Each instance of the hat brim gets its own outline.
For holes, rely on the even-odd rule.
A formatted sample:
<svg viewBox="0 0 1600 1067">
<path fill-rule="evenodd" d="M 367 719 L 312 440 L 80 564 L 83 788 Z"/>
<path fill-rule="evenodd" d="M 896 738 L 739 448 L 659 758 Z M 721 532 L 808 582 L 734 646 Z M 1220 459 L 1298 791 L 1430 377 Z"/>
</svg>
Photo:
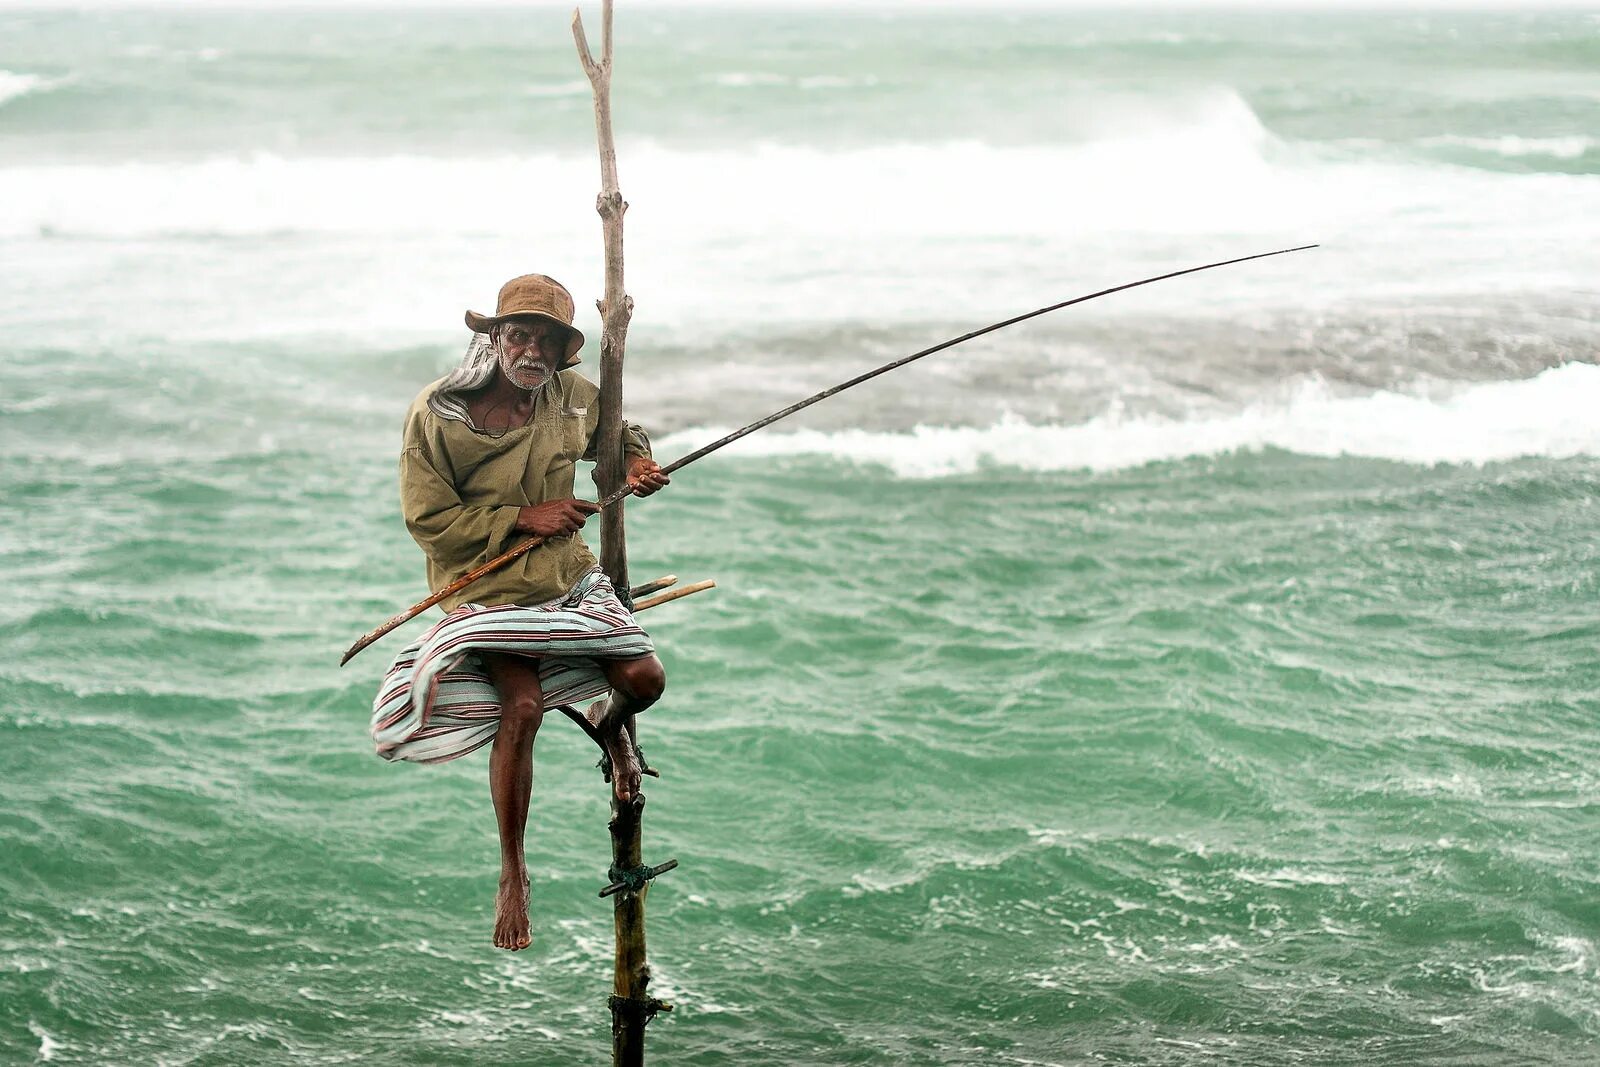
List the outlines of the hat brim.
<svg viewBox="0 0 1600 1067">
<path fill-rule="evenodd" d="M 486 316 L 468 309 L 464 316 L 466 325 L 476 333 L 488 333 L 493 327 L 511 319 L 526 318 L 541 318 L 567 330 L 569 335 L 563 366 L 570 366 L 579 362 L 577 355 L 585 343 L 585 338 L 582 332 L 575 327 L 553 316 L 541 312 L 529 311 L 514 312 L 499 316 Z"/>
</svg>

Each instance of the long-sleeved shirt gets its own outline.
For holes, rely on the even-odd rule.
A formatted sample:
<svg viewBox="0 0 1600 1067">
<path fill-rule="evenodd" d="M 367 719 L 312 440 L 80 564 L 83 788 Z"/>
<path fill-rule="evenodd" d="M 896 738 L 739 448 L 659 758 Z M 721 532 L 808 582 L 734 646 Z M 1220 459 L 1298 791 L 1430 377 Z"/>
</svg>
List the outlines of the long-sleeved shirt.
<svg viewBox="0 0 1600 1067">
<path fill-rule="evenodd" d="M 407 528 L 426 554 L 429 590 L 437 591 L 529 536 L 514 529 L 522 507 L 573 496 L 575 461 L 595 458 L 599 387 L 573 370 L 560 370 L 535 394 L 533 413 L 527 424 L 496 436 L 480 433 L 461 421 L 439 417 L 428 407 L 428 399 L 444 379 L 433 382 L 419 393 L 406 415 L 400 470 L 401 505 Z M 536 605 L 565 595 L 597 561 L 579 534 L 555 537 L 440 603 L 446 613 L 465 603 Z M 650 457 L 649 440 L 638 426 L 624 424 L 623 445 L 627 455 Z"/>
</svg>

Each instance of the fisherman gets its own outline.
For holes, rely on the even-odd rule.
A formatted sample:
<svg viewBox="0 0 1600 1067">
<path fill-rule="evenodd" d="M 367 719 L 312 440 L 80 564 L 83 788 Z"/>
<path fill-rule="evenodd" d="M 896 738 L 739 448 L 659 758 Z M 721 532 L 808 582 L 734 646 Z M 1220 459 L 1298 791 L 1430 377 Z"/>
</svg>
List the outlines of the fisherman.
<svg viewBox="0 0 1600 1067">
<path fill-rule="evenodd" d="M 575 461 L 597 456 L 598 387 L 573 369 L 585 337 L 572 325 L 574 304 L 567 290 L 548 276 L 532 274 L 512 279 L 500 289 L 495 316 L 466 313 L 474 337 L 459 368 L 421 390 L 406 416 L 400 468 L 401 505 L 407 528 L 426 554 L 429 587 L 436 592 L 530 536 L 545 536 L 547 542 L 440 602 L 448 616 L 396 657 L 375 699 L 372 732 L 380 757 L 431 763 L 458 758 L 492 742 L 488 773 L 502 851 L 493 944 L 515 952 L 530 945 L 524 838 L 531 793 L 533 743 L 545 711 L 602 696 L 585 714 L 605 747 L 616 798 L 626 804 L 638 791 L 642 764 L 628 726 L 662 694 L 666 677 L 649 638 L 599 567 L 579 532 L 598 504 L 573 498 Z M 624 423 L 623 438 L 628 483 L 636 496 L 651 495 L 670 481 L 654 461 L 643 429 Z"/>
</svg>

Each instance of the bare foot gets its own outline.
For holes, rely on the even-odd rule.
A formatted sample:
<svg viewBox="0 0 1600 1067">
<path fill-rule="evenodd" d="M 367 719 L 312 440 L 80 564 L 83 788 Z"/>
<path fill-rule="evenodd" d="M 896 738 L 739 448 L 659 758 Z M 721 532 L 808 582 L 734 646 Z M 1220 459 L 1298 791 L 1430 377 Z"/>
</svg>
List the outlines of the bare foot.
<svg viewBox="0 0 1600 1067">
<path fill-rule="evenodd" d="M 494 942 L 496 947 L 516 952 L 526 948 L 531 944 L 528 915 L 529 884 L 526 873 L 516 876 L 501 876 L 496 902 L 496 919 Z"/>
<path fill-rule="evenodd" d="M 626 715 L 617 715 L 609 698 L 594 703 L 586 709 L 585 716 L 599 735 L 610 763 L 611 780 L 616 798 L 621 803 L 629 803 L 641 788 L 642 763 L 635 742 L 626 728 Z"/>
<path fill-rule="evenodd" d="M 584 712 L 584 717 L 597 732 L 603 735 L 610 728 L 610 701 L 608 697 L 594 702 Z"/>
<path fill-rule="evenodd" d="M 628 804 L 639 791 L 641 782 L 641 770 L 635 747 L 625 728 L 620 723 L 602 735 L 607 754 L 611 762 L 612 782 L 615 797 L 620 803 Z"/>
</svg>

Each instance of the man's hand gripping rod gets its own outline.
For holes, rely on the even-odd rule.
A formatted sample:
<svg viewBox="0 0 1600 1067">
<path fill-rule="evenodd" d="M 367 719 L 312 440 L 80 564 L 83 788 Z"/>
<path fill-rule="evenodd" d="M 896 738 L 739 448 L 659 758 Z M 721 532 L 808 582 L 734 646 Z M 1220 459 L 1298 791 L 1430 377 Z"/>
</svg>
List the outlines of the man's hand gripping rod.
<svg viewBox="0 0 1600 1067">
<path fill-rule="evenodd" d="M 341 667 L 365 648 L 407 621 L 446 598 L 464 589 L 483 577 L 501 568 L 547 541 L 546 536 L 535 536 L 518 544 L 500 556 L 483 564 L 365 635 L 346 651 L 340 662 Z M 626 484 L 599 502 L 602 509 L 632 494 L 632 487 Z M 671 471 L 682 465 L 680 461 L 663 471 Z"/>
<path fill-rule="evenodd" d="M 731 433 L 675 461 L 662 469 L 662 473 L 670 474 L 719 449 L 803 409 L 854 386 L 927 356 L 989 333 L 1053 311 L 1125 290 L 1200 271 L 1318 247 L 1313 244 L 1231 259 L 1171 272 L 1112 287 L 1057 303 L 986 326 L 891 362 L 815 394 Z M 365 648 L 431 606 L 471 585 L 480 578 L 501 568 L 544 543 L 545 537 L 535 536 L 515 546 L 497 558 L 482 565 L 365 635 L 347 650 L 340 662 L 341 667 Z M 599 502 L 602 510 L 632 494 L 632 487 L 626 484 Z"/>
</svg>

